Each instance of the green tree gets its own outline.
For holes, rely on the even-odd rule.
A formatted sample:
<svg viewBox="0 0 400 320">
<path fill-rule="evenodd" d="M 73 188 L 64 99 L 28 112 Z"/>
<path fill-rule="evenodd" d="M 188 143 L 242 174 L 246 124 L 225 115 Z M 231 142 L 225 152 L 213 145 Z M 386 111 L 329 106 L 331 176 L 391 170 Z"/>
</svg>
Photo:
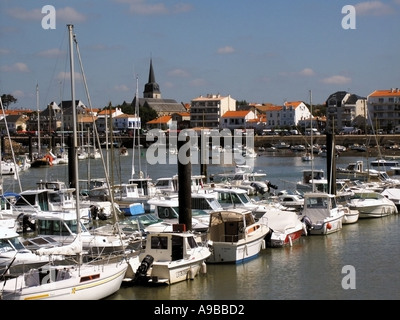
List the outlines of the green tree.
<svg viewBox="0 0 400 320">
<path fill-rule="evenodd" d="M 11 103 L 16 103 L 17 101 L 17 99 L 13 96 L 10 94 L 3 94 L 1 97 L 2 102 L 6 110 L 7 108 L 7 111 L 10 104 Z"/>
</svg>

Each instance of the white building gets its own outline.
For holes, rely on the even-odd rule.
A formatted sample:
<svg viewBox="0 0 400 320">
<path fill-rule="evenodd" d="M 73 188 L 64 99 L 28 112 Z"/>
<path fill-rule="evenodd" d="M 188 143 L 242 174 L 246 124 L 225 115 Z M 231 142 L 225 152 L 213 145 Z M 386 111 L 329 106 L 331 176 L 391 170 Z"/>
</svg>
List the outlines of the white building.
<svg viewBox="0 0 400 320">
<path fill-rule="evenodd" d="M 359 116 L 363 117 L 368 118 L 366 111 L 366 98 L 353 94 L 343 91 L 339 91 L 330 95 L 326 101 L 327 109 L 327 130 L 330 131 L 334 127 L 336 132 L 341 132 L 345 128 L 354 126 L 354 120 Z"/>
<path fill-rule="evenodd" d="M 141 127 L 141 118 L 136 115 L 122 114 L 120 114 L 112 119 L 113 121 L 113 128 L 114 130 L 118 130 L 121 132 L 125 132 L 130 131 L 136 129 L 140 129 Z"/>
<path fill-rule="evenodd" d="M 260 111 L 264 113 L 266 117 L 267 128 L 271 129 L 283 127 L 294 127 L 298 126 L 300 122 L 310 119 L 311 115 L 310 111 L 304 102 L 298 101 L 292 102 L 285 102 L 283 106 L 270 105 L 256 108 Z"/>
<path fill-rule="evenodd" d="M 376 90 L 369 95 L 368 94 L 367 101 L 368 117 L 370 117 L 369 124 L 373 126 L 376 131 L 380 129 L 389 131 L 394 130 L 395 127 L 400 124 L 400 92 L 399 88 L 393 88 L 388 90 Z"/>
<path fill-rule="evenodd" d="M 228 129 L 232 130 L 237 129 L 244 129 L 248 128 L 247 124 L 249 121 L 257 119 L 257 118 L 254 112 L 249 110 L 245 110 L 241 111 L 228 111 L 223 114 L 221 118 L 220 124 L 220 128 L 223 129 Z"/>
<path fill-rule="evenodd" d="M 200 96 L 196 98 L 191 101 L 190 118 L 192 128 L 198 127 L 211 128 L 220 128 L 220 124 L 222 115 L 229 111 L 236 111 L 236 100 L 229 95 L 225 96 L 209 94 L 206 97 Z"/>
</svg>

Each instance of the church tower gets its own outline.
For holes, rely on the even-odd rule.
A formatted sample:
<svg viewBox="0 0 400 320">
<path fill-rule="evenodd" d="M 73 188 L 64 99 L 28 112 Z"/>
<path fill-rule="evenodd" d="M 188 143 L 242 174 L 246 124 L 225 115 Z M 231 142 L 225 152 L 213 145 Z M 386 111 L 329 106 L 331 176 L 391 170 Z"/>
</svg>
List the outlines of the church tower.
<svg viewBox="0 0 400 320">
<path fill-rule="evenodd" d="M 158 85 L 155 80 L 154 72 L 152 64 L 152 58 L 150 61 L 150 66 L 148 83 L 145 84 L 143 95 L 143 98 L 148 98 L 161 99 L 161 93 Z"/>
</svg>

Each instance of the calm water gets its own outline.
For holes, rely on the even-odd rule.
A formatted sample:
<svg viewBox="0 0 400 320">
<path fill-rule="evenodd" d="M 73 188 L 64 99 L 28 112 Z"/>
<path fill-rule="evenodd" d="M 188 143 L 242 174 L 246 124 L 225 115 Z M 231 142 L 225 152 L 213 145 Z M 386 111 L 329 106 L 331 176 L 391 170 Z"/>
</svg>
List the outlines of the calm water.
<svg viewBox="0 0 400 320">
<path fill-rule="evenodd" d="M 193 280 L 168 286 L 154 287 L 124 287 L 106 300 L 268 300 L 296 300 L 321 299 L 334 300 L 341 299 L 368 300 L 372 299 L 393 300 L 400 299 L 400 262 L 399 258 L 400 220 L 398 214 L 387 217 L 367 220 L 363 219 L 352 225 L 344 225 L 342 230 L 331 235 L 302 237 L 300 241 L 291 247 L 283 248 L 267 248 L 255 259 L 239 265 L 207 265 L 207 274 L 198 276 Z M 311 163 L 301 162 L 300 155 L 290 157 L 267 153 L 256 158 L 254 165 L 256 170 L 264 170 L 267 174 L 267 178 L 281 190 L 294 188 L 295 182 L 301 180 L 301 170 L 311 169 Z M 35 168 L 21 174 L 20 178 L 23 189 L 33 188 L 38 180 L 58 179 L 68 182 L 67 166 L 54 166 L 47 168 Z M 112 169 L 115 181 L 127 182 L 132 173 L 132 148 L 129 156 L 115 159 Z M 177 165 L 147 165 L 144 157 L 140 169 L 153 178 L 166 177 L 177 173 Z M 98 173 L 102 171 L 101 160 L 80 161 L 80 179 L 95 178 L 105 176 Z M 342 281 L 349 273 L 342 269 L 346 266 L 352 266 L 355 276 L 351 282 L 356 285 L 354 289 L 343 289 Z M 4 177 L 4 191 L 19 191 L 18 181 L 10 177 Z M 233 170 L 232 166 L 208 166 L 208 174 Z M 326 169 L 326 158 L 315 158 L 314 168 Z M 346 166 L 348 162 L 361 159 L 342 157 L 337 159 L 337 166 Z M 192 174 L 200 174 L 199 166 L 193 166 Z M 135 165 L 138 173 L 137 159 Z"/>
</svg>

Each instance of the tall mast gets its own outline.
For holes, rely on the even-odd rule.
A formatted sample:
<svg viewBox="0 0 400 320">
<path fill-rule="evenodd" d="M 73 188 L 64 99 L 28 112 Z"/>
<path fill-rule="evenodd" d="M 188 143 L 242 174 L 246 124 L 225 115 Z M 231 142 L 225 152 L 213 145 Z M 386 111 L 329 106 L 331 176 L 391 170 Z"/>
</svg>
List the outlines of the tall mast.
<svg viewBox="0 0 400 320">
<path fill-rule="evenodd" d="M 71 150 L 69 150 L 73 152 L 73 163 L 75 186 L 76 209 L 77 215 L 77 234 L 80 234 L 81 231 L 80 226 L 80 212 L 79 195 L 80 193 L 78 180 L 79 182 L 78 167 L 78 161 L 76 152 L 78 143 L 77 142 L 77 113 L 75 99 L 75 91 L 74 68 L 73 45 L 73 25 L 68 24 L 67 26 L 69 31 L 69 36 L 70 58 L 70 67 L 71 89 L 72 110 L 73 114 L 73 144 Z"/>
<path fill-rule="evenodd" d="M 311 125 L 310 123 L 311 130 L 310 134 L 311 138 L 311 161 L 312 169 L 311 167 L 312 173 L 312 192 L 315 192 L 314 177 L 314 161 L 313 142 L 313 115 L 312 96 L 312 92 L 311 90 L 309 91 L 310 97 L 310 103 L 311 121 Z"/>
<path fill-rule="evenodd" d="M 38 157 L 42 156 L 41 155 L 41 147 L 40 130 L 40 118 L 39 101 L 39 87 L 37 83 L 36 88 L 36 95 L 37 113 L 37 124 L 38 130 L 37 128 L 38 142 Z"/>
<path fill-rule="evenodd" d="M 140 129 L 141 127 L 139 109 L 139 104 L 138 85 L 138 76 L 136 76 L 136 92 L 135 109 L 135 113 L 136 115 L 139 120 L 137 124 L 137 131 L 138 149 L 138 160 L 139 172 L 139 176 L 141 179 L 141 173 L 142 175 L 141 168 L 141 163 L 140 159 L 141 155 L 140 144 Z"/>
</svg>

